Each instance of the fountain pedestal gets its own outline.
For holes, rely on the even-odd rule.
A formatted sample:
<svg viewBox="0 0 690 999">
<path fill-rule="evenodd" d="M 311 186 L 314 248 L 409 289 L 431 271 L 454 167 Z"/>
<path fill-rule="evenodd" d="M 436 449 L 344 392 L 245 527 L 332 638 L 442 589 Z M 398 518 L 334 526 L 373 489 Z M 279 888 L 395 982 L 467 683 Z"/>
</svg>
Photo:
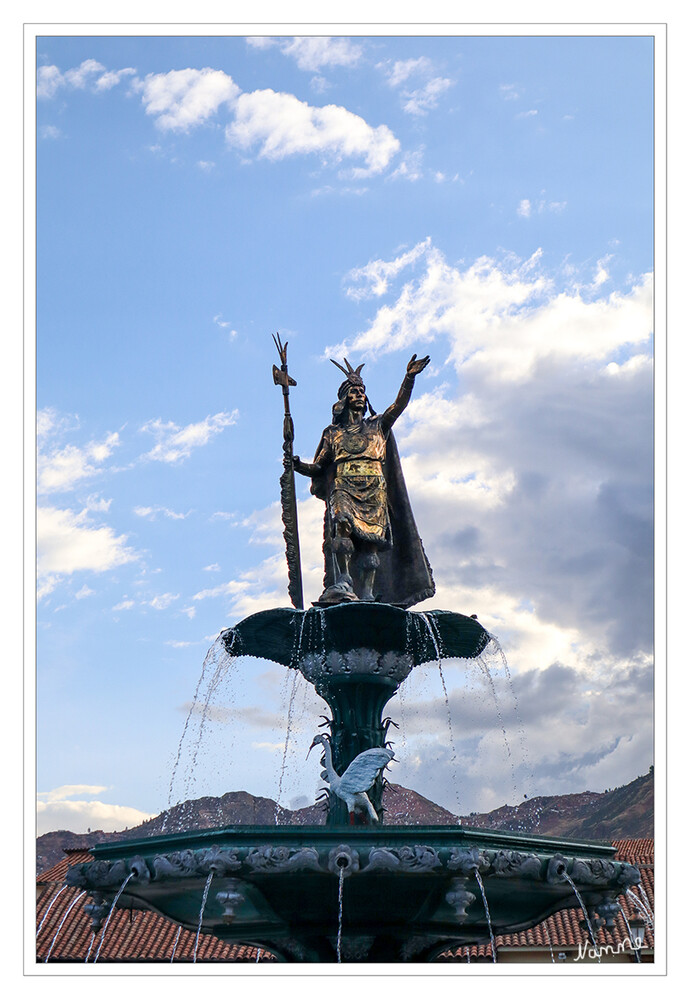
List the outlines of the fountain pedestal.
<svg viewBox="0 0 690 999">
<path fill-rule="evenodd" d="M 640 879 L 637 869 L 614 861 L 613 847 L 449 826 L 349 826 L 345 805 L 331 793 L 326 827 L 239 826 L 95 846 L 93 862 L 69 869 L 67 881 L 100 900 L 116 900 L 119 907 L 150 908 L 195 932 L 197 927 L 222 939 L 253 944 L 288 961 L 336 961 L 339 949 L 342 959 L 393 962 L 430 960 L 451 947 L 487 941 L 492 933 L 516 932 L 533 926 L 560 909 L 579 906 L 577 891 L 589 916 L 613 911 L 616 897 Z M 301 672 L 331 708 L 330 735 L 336 772 L 341 773 L 360 752 L 386 744 L 387 722 L 381 717 L 386 704 L 415 666 L 442 658 L 477 658 L 491 638 L 475 619 L 439 610 L 422 614 L 383 604 L 351 603 L 324 609 L 263 611 L 220 635 L 228 654 L 266 658 Z M 382 782 L 368 792 L 381 819 Z"/>
</svg>

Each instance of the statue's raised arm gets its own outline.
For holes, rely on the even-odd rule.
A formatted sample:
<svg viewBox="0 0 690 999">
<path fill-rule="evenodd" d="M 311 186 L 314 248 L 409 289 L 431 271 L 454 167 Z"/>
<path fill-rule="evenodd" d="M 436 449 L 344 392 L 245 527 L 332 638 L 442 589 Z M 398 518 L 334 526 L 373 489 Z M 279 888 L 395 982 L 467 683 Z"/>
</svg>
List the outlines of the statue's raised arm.
<svg viewBox="0 0 690 999">
<path fill-rule="evenodd" d="M 430 359 L 428 355 L 418 360 L 415 353 L 408 363 L 407 370 L 396 400 L 387 408 L 382 417 L 382 429 L 387 433 L 409 403 L 416 376 L 429 364 Z"/>
<path fill-rule="evenodd" d="M 293 460 L 295 471 L 312 478 L 311 492 L 326 503 L 324 528 L 325 588 L 317 604 L 328 605 L 355 600 L 388 602 L 406 607 L 432 596 L 435 590 L 430 568 L 413 518 L 391 427 L 408 404 L 416 376 L 429 364 L 429 356 L 418 359 L 415 354 L 408 364 L 406 374 L 395 402 L 383 414 L 376 414 L 368 398 L 361 374 L 362 363 L 355 370 L 345 358 L 345 366 L 332 361 L 347 376 L 338 389 L 338 400 L 333 407 L 331 424 L 324 429 L 313 463 L 308 463 L 295 456 Z"/>
</svg>

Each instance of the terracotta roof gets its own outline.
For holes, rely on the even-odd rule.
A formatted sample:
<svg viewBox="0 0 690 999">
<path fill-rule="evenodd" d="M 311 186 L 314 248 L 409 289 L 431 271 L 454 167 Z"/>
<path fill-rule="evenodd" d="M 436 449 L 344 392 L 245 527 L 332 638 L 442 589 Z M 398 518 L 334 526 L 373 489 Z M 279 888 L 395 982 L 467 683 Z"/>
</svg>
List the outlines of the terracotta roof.
<svg viewBox="0 0 690 999">
<path fill-rule="evenodd" d="M 83 908 L 89 897 L 75 888 L 63 886 L 68 867 L 93 860 L 87 849 L 67 850 L 65 858 L 37 878 L 37 962 L 45 961 L 50 950 L 50 962 L 92 962 L 100 945 L 100 934 L 94 939 L 89 918 Z M 98 958 L 99 962 L 169 962 L 174 953 L 174 962 L 192 962 L 196 934 L 188 930 L 180 929 L 176 924 L 153 912 L 116 909 L 113 914 Z M 545 949 L 554 952 L 573 949 L 588 941 L 587 932 L 578 925 L 583 917 L 580 910 L 570 909 L 558 912 L 534 928 L 514 934 L 498 935 L 495 941 L 497 950 L 526 950 Z M 225 943 L 210 935 L 201 934 L 196 960 L 201 962 L 275 960 L 274 956 L 250 945 Z M 654 907 L 653 839 L 614 841 L 617 851 L 616 858 L 640 866 L 642 887 L 650 904 Z M 454 949 L 443 954 L 440 959 L 458 961 L 470 959 L 491 959 L 490 943 Z M 626 924 L 619 914 L 612 931 L 599 932 L 599 941 L 615 945 L 628 943 Z M 639 912 L 629 897 L 621 896 L 619 900 L 628 920 L 639 917 Z M 645 928 L 644 949 L 654 948 L 653 934 Z M 644 900 L 644 896 L 636 889 L 634 894 Z"/>
<path fill-rule="evenodd" d="M 519 933 L 495 936 L 496 949 L 528 949 L 545 948 L 556 952 L 568 949 L 576 949 L 580 944 L 589 943 L 588 931 L 579 926 L 584 917 L 580 909 L 567 909 L 556 913 L 535 927 Z M 642 886 L 654 911 L 654 874 L 653 869 L 654 839 L 627 839 L 612 842 L 617 849 L 616 859 L 634 864 L 640 868 Z M 471 958 L 492 959 L 491 943 L 459 948 L 442 954 L 442 960 L 466 960 L 468 951 Z M 623 918 L 619 915 L 612 930 L 599 931 L 598 943 L 629 946 L 628 934 Z M 629 898 L 624 895 L 618 898 L 627 919 L 639 918 L 640 912 Z M 653 932 L 646 926 L 643 949 L 654 949 Z M 639 888 L 633 893 L 640 898 Z"/>
</svg>

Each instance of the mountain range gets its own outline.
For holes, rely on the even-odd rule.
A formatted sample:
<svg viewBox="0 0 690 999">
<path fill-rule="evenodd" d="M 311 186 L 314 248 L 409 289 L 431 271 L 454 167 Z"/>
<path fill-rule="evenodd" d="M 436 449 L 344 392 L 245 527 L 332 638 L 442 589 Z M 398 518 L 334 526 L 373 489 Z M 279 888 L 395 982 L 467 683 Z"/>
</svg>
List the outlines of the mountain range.
<svg viewBox="0 0 690 999">
<path fill-rule="evenodd" d="M 653 837 L 654 798 L 653 767 L 650 772 L 620 787 L 602 792 L 586 791 L 572 794 L 534 797 L 515 806 L 506 804 L 489 812 L 461 816 L 459 824 L 469 827 L 589 840 L 606 840 Z M 189 830 L 238 825 L 316 825 L 325 823 L 325 806 L 316 804 L 295 810 L 285 809 L 269 798 L 255 796 L 245 791 L 227 792 L 221 797 L 204 797 L 184 802 L 133 828 L 117 832 L 94 831 L 83 834 L 62 830 L 45 833 L 37 838 L 37 873 L 41 873 L 61 860 L 65 849 L 88 849 L 95 844 Z M 458 825 L 457 816 L 414 791 L 395 784 L 388 784 L 384 791 L 385 823 L 395 825 Z"/>
</svg>

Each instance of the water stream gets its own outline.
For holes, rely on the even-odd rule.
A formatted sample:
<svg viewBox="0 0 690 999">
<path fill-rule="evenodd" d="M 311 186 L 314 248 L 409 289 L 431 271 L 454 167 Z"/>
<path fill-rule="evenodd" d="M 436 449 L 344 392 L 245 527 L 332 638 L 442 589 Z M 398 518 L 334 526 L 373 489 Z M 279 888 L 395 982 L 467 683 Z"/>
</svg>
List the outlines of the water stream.
<svg viewBox="0 0 690 999">
<path fill-rule="evenodd" d="M 89 946 L 84 963 L 88 963 L 89 959 L 95 940 L 96 936 L 96 932 L 93 930 Z"/>
<path fill-rule="evenodd" d="M 563 877 L 571 887 L 576 897 L 584 916 L 592 944 L 598 957 L 599 962 L 601 959 L 601 954 L 593 928 L 588 913 L 581 896 L 576 886 L 568 874 L 564 872 Z"/>
<path fill-rule="evenodd" d="M 493 964 L 497 961 L 495 942 L 490 916 L 488 904 L 481 876 L 479 870 L 475 867 L 474 871 L 476 879 L 480 889 L 484 905 L 491 945 L 492 956 Z"/>
<path fill-rule="evenodd" d="M 636 896 L 629 887 L 625 893 L 626 895 L 631 901 L 644 920 L 647 926 L 653 931 L 654 927 L 654 920 L 652 915 L 647 908 L 637 896 Z"/>
<path fill-rule="evenodd" d="M 203 916 L 207 900 L 211 882 L 215 872 L 213 869 L 209 873 L 205 885 L 201 904 L 197 931 L 194 948 L 193 959 L 193 963 L 196 963 Z"/>
<path fill-rule="evenodd" d="M 345 872 L 345 868 L 340 866 L 339 871 L 338 911 L 338 924 L 337 945 L 336 949 L 337 955 L 337 963 L 342 963 L 341 945 L 342 941 L 343 906 L 343 888 Z"/>
<path fill-rule="evenodd" d="M 640 958 L 639 951 L 635 944 L 634 938 L 632 932 L 629 922 L 625 913 L 621 906 L 620 913 L 625 924 L 631 948 L 634 951 L 637 963 L 640 963 Z"/>
<path fill-rule="evenodd" d="M 459 785 L 458 764 L 449 700 L 445 679 L 442 667 L 442 642 L 434 621 L 426 612 L 420 612 L 419 616 L 424 621 L 433 645 L 442 686 L 445 701 L 451 751 L 451 760 L 455 793 L 457 804 L 457 822 L 459 825 L 462 808 Z"/>
<path fill-rule="evenodd" d="M 124 880 L 114 899 L 110 909 L 104 926 L 101 935 L 99 944 L 93 963 L 97 963 L 103 944 L 108 926 L 117 903 L 124 889 L 131 878 L 135 876 L 133 871 Z"/>
<path fill-rule="evenodd" d="M 72 902 L 66 911 L 56 930 L 43 963 L 47 963 L 49 959 L 60 931 L 69 914 L 76 904 L 86 893 L 86 891 L 82 891 Z"/>
<path fill-rule="evenodd" d="M 555 963 L 554 953 L 548 929 L 547 920 L 542 923 L 544 930 L 549 948 L 552 963 Z"/>
<path fill-rule="evenodd" d="M 65 883 L 52 898 L 40 923 L 36 932 L 36 939 L 39 935 L 53 906 L 61 894 L 68 886 Z"/>
<path fill-rule="evenodd" d="M 182 927 L 181 924 L 178 928 L 175 938 L 170 959 L 170 963 L 173 963 L 180 936 L 181 934 Z"/>
</svg>

